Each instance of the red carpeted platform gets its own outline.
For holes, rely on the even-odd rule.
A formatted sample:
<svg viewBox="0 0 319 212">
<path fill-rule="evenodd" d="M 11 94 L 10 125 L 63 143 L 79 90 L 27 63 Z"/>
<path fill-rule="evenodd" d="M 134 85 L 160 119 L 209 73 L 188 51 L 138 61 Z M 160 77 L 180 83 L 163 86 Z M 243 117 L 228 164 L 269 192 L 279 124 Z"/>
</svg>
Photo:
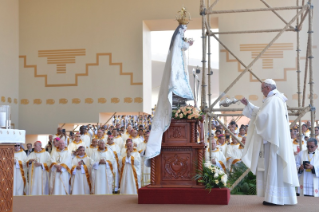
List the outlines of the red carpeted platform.
<svg viewBox="0 0 319 212">
<path fill-rule="evenodd" d="M 230 198 L 230 190 L 226 188 L 218 189 L 220 188 L 214 189 L 209 193 L 209 190 L 204 189 L 200 188 L 167 188 L 159 187 L 161 188 L 147 187 L 143 187 L 138 190 L 138 204 L 198 204 L 209 205 L 207 204 L 214 205 L 228 205 Z"/>
</svg>

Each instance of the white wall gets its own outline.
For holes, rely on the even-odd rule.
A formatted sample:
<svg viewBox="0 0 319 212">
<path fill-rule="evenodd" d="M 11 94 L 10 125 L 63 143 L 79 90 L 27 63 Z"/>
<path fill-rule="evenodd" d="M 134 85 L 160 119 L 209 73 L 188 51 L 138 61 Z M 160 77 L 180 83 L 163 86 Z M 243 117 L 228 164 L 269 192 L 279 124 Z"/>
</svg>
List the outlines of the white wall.
<svg viewBox="0 0 319 212">
<path fill-rule="evenodd" d="M 18 101 L 19 97 L 19 63 L 18 59 L 19 53 L 19 0 L 0 0 L 0 76 L 0 105 L 11 105 L 11 119 L 13 124 L 15 128 L 19 127 L 18 117 L 19 113 Z"/>
</svg>

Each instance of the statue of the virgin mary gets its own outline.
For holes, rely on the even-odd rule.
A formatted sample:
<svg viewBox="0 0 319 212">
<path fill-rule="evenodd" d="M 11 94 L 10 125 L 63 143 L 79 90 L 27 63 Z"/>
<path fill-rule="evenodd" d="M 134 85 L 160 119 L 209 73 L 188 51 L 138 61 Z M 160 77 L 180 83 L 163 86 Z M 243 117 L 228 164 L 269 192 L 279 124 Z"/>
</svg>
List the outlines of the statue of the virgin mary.
<svg viewBox="0 0 319 212">
<path fill-rule="evenodd" d="M 178 96 L 187 100 L 192 100 L 194 99 L 192 90 L 189 81 L 188 69 L 185 58 L 185 51 L 193 44 L 193 40 L 188 40 L 184 38 L 184 34 L 187 28 L 190 18 L 185 8 L 182 9 L 176 18 L 180 25 L 176 29 L 172 37 L 167 58 L 159 93 L 158 101 L 152 124 L 152 128 L 146 149 L 145 157 L 148 159 L 152 158 L 160 154 L 162 137 L 163 133 L 169 128 L 172 116 L 172 95 L 173 93 Z"/>
</svg>

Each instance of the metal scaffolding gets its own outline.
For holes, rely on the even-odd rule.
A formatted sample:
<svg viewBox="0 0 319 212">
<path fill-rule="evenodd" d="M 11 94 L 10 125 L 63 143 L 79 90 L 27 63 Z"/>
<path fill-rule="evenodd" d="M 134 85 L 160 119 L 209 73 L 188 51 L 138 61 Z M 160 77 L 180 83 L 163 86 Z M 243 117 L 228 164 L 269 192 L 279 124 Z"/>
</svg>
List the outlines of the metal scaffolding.
<svg viewBox="0 0 319 212">
<path fill-rule="evenodd" d="M 244 9 L 232 10 L 213 10 L 214 6 L 221 0 L 215 0 L 213 4 L 210 4 L 210 0 L 200 0 L 200 14 L 202 18 L 202 73 L 201 110 L 207 114 L 208 118 L 208 128 L 210 133 L 212 118 L 218 121 L 231 136 L 243 145 L 225 125 L 221 121 L 218 117 L 224 115 L 213 113 L 215 112 L 230 111 L 239 113 L 233 114 L 228 114 L 231 116 L 242 116 L 241 111 L 244 109 L 236 108 L 228 108 L 214 109 L 214 107 L 238 81 L 246 72 L 250 72 L 259 82 L 263 82 L 261 80 L 251 69 L 255 63 L 274 43 L 284 32 L 289 31 L 296 32 L 297 56 L 297 83 L 298 107 L 287 107 L 290 116 L 298 116 L 290 125 L 291 129 L 297 122 L 301 123 L 301 118 L 308 112 L 310 112 L 311 118 L 311 137 L 315 136 L 314 129 L 315 117 L 315 113 L 313 89 L 313 57 L 312 53 L 313 19 L 313 9 L 312 0 L 296 0 L 296 6 L 276 7 L 272 7 L 264 0 L 260 0 L 267 8 Z M 285 25 L 285 27 L 281 29 L 270 29 L 250 30 L 240 31 L 218 32 L 211 32 L 209 14 L 242 13 L 251 12 L 258 12 L 260 11 L 269 11 L 275 14 Z M 245 69 L 237 77 L 211 105 L 211 53 L 210 38 L 214 37 L 220 45 L 224 47 Z M 270 33 L 273 32 L 277 32 L 276 36 L 272 39 L 266 47 L 254 58 L 250 64 L 246 65 L 215 35 L 220 34 L 233 34 L 256 33 Z M 304 77 L 303 92 L 301 92 L 301 82 L 300 78 L 301 74 L 300 65 L 300 32 L 303 23 L 307 16 L 308 18 L 308 32 L 306 59 Z M 296 15 L 288 22 L 276 12 L 279 10 L 296 10 Z M 309 77 L 308 81 L 310 93 L 309 97 L 310 101 L 310 105 L 305 108 L 305 103 L 307 76 L 309 71 Z M 234 184 L 230 189 L 234 188 L 249 171 L 246 171 Z M 299 124 L 299 141 L 300 149 L 302 149 L 301 140 L 301 124 Z M 208 75 L 208 94 L 206 90 L 206 75 Z M 212 136 L 209 132 L 209 147 L 211 150 L 211 142 Z M 296 27 L 292 27 L 292 23 L 296 23 Z M 208 102 L 208 107 L 206 100 L 206 92 L 207 94 Z M 206 74 L 206 61 L 207 63 L 207 74 Z M 302 103 L 301 100 L 301 94 L 303 94 Z M 209 153 L 209 157 L 211 161 L 211 156 Z"/>
</svg>

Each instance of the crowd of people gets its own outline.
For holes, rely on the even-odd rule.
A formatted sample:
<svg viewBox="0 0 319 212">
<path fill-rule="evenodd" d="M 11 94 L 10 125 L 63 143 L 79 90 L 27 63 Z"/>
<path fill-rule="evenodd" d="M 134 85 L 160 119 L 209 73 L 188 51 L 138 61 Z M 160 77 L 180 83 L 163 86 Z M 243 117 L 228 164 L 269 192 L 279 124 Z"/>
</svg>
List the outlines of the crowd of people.
<svg viewBox="0 0 319 212">
<path fill-rule="evenodd" d="M 105 125 L 95 128 L 90 125 L 80 127 L 79 132 L 67 134 L 62 128 L 58 128 L 56 135 L 50 135 L 48 144 L 43 148 L 41 141 L 36 141 L 33 149 L 31 144 L 27 144 L 27 150 L 24 151 L 19 144 L 15 144 L 14 169 L 14 195 L 73 195 L 96 194 L 110 194 L 114 193 L 129 194 L 137 194 L 139 187 L 150 184 L 150 168 L 144 165 L 144 158 L 146 147 L 150 132 L 141 125 L 137 128 L 133 127 L 129 123 L 125 131 L 118 122 L 114 127 Z"/>
<path fill-rule="evenodd" d="M 49 136 L 49 142 L 44 148 L 39 140 L 34 143 L 34 149 L 29 142 L 25 151 L 17 143 L 15 147 L 14 195 L 54 195 L 107 194 L 117 193 L 126 194 L 137 194 L 138 188 L 150 184 L 150 168 L 145 165 L 144 157 L 150 132 L 150 125 L 140 122 L 122 122 L 114 117 L 112 125 L 81 126 L 78 133 L 70 132 L 68 136 L 63 128 L 57 128 L 57 134 Z M 241 163 L 243 152 L 248 130 L 248 125 L 243 125 L 239 127 L 235 121 L 231 121 L 227 127 L 237 139 L 234 139 L 231 134 L 220 125 L 213 122 L 211 132 L 211 145 L 207 144 L 205 156 L 206 161 L 211 160 L 212 164 L 230 172 L 236 164 Z M 312 189 L 318 185 L 314 180 L 319 180 L 319 152 L 315 154 L 318 150 L 317 139 L 319 139 L 319 127 L 315 127 L 316 138 L 310 138 L 310 121 L 302 125 L 301 138 L 299 134 L 299 126 L 294 126 L 291 131 L 291 141 L 293 145 L 296 165 L 301 183 L 306 189 L 302 189 L 303 195 L 313 195 L 316 190 Z M 305 153 L 312 153 L 311 157 Z M 127 124 L 126 129 L 122 124 Z M 304 164 L 304 160 L 310 162 Z"/>
<path fill-rule="evenodd" d="M 299 126 L 296 125 L 290 130 L 291 134 L 291 140 L 295 157 L 295 162 L 298 173 L 300 188 L 297 188 L 297 196 L 302 192 L 304 196 L 313 196 L 318 193 L 319 187 L 319 150 L 318 146 L 319 132 L 319 126 L 315 127 L 315 138 L 310 138 L 310 131 L 311 125 L 310 121 L 308 121 L 302 125 L 300 134 L 299 131 Z M 211 162 L 220 168 L 231 171 L 236 164 L 241 163 L 241 159 L 243 155 L 243 151 L 244 147 L 225 130 L 220 125 L 212 124 L 211 134 L 212 132 L 211 150 L 207 149 L 205 157 L 207 162 L 209 159 L 209 151 L 211 155 Z M 238 126 L 235 121 L 229 122 L 228 128 L 236 137 L 241 143 L 245 144 L 248 130 L 248 125 L 244 125 Z"/>
</svg>

